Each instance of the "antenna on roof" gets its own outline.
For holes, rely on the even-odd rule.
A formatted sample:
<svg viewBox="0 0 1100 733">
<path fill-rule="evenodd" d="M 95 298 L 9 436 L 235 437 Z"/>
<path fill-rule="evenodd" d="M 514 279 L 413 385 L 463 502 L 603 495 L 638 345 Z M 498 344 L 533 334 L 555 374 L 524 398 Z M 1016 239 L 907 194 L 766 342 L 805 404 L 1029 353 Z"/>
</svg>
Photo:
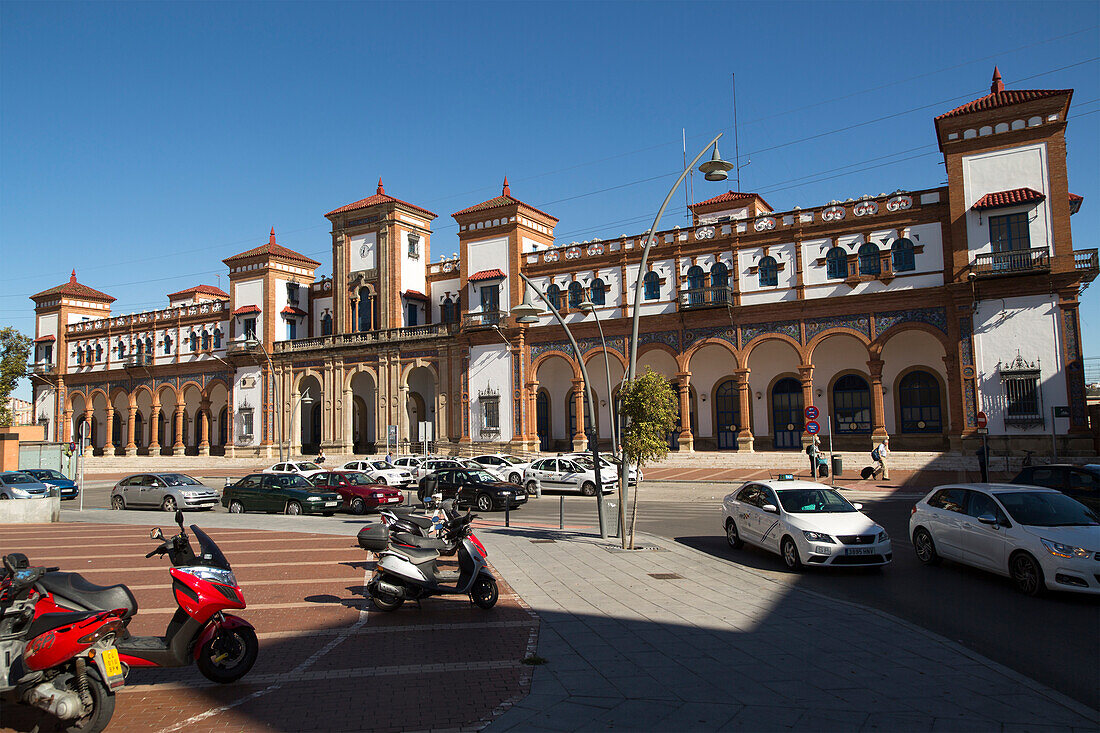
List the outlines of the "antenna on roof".
<svg viewBox="0 0 1100 733">
<path fill-rule="evenodd" d="M 735 162 L 734 167 L 735 173 L 736 191 L 741 191 L 739 153 L 739 146 L 736 103 L 735 73 L 731 73 L 732 104 L 733 118 L 733 127 L 735 146 Z"/>
<path fill-rule="evenodd" d="M 685 188 L 685 201 L 686 205 L 685 212 L 685 221 L 690 224 L 691 220 L 691 205 L 693 201 L 693 178 L 694 170 L 689 174 L 688 184 Z M 683 164 L 685 168 L 687 167 L 686 152 L 686 128 L 682 128 L 683 156 Z"/>
</svg>

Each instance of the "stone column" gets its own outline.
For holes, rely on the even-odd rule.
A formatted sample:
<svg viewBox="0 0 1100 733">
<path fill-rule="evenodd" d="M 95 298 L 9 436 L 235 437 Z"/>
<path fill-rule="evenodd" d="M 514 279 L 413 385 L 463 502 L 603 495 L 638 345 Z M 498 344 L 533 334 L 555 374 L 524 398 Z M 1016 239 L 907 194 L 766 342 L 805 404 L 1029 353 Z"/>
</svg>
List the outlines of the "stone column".
<svg viewBox="0 0 1100 733">
<path fill-rule="evenodd" d="M 354 441 L 354 393 L 350 386 L 344 389 L 343 406 L 343 427 L 341 444 L 342 450 L 345 454 L 354 454 L 355 450 Z M 366 436 L 361 436 L 361 439 L 366 440 Z"/>
<path fill-rule="evenodd" d="M 67 443 L 73 441 L 72 432 L 72 411 L 69 409 L 65 409 L 62 414 L 62 433 L 61 442 Z"/>
<path fill-rule="evenodd" d="M 176 405 L 176 409 L 174 417 L 175 437 L 172 447 L 172 455 L 176 456 L 185 454 L 183 423 L 184 411 L 184 404 L 181 402 Z"/>
<path fill-rule="evenodd" d="M 150 438 L 149 449 L 150 455 L 158 455 L 160 447 L 159 438 L 159 420 L 160 406 L 159 401 L 153 401 L 151 409 L 150 430 Z"/>
<path fill-rule="evenodd" d="M 584 420 L 585 414 L 585 392 L 583 379 L 572 380 L 576 418 L 575 432 L 572 437 L 573 449 L 576 452 L 582 452 L 588 449 L 587 438 L 584 428 L 585 424 Z"/>
<path fill-rule="evenodd" d="M 86 427 L 86 435 L 89 441 L 89 443 L 92 449 L 92 454 L 94 454 L 94 447 L 95 449 L 92 433 L 92 429 L 94 414 L 94 409 L 90 406 L 85 409 L 84 415 Z M 77 440 L 81 439 L 79 434 L 73 438 Z"/>
<path fill-rule="evenodd" d="M 135 439 L 135 427 L 137 411 L 136 403 L 131 402 L 128 411 L 128 422 L 126 428 L 126 442 L 123 448 L 123 455 L 129 456 L 134 454 L 136 446 Z"/>
<path fill-rule="evenodd" d="M 203 400 L 200 404 L 200 408 L 196 415 L 197 428 L 199 432 L 198 454 L 204 456 L 209 456 L 210 452 L 209 432 L 210 430 L 210 404 L 208 400 Z"/>
<path fill-rule="evenodd" d="M 290 411 L 288 428 L 289 432 L 287 443 L 288 447 L 287 459 L 289 460 L 301 451 L 301 444 L 300 437 L 303 426 L 302 414 L 303 406 L 300 400 L 301 395 L 298 391 L 294 391 L 289 398 Z"/>
<path fill-rule="evenodd" d="M 690 373 L 678 373 L 676 377 L 679 396 L 679 404 L 681 427 L 678 438 L 679 444 L 679 451 L 688 453 L 693 452 L 693 436 L 691 428 L 690 395 Z"/>
<path fill-rule="evenodd" d="M 114 429 L 114 413 L 113 404 L 108 400 L 106 411 L 106 420 L 104 442 L 104 455 L 111 456 L 115 455 L 115 446 L 113 441 Z"/>
<path fill-rule="evenodd" d="M 872 417 L 872 442 L 876 443 L 888 435 L 885 427 L 884 400 L 882 381 L 882 369 L 885 363 L 881 360 L 874 359 L 867 362 L 871 379 Z"/>
<path fill-rule="evenodd" d="M 801 383 L 803 395 L 803 403 L 804 407 L 814 405 L 813 376 L 814 365 L 802 365 L 798 367 Z M 808 433 L 803 431 L 800 439 L 804 450 L 812 440 L 812 436 Z"/>
<path fill-rule="evenodd" d="M 540 450 L 540 441 L 537 428 L 537 396 L 539 383 L 536 381 L 526 382 L 528 405 L 527 417 L 528 427 L 527 431 L 530 439 L 529 450 Z"/>
<path fill-rule="evenodd" d="M 752 408 L 749 384 L 749 369 L 735 370 L 739 399 L 739 427 L 737 440 L 739 452 L 753 452 L 754 439 L 751 427 L 751 414 Z"/>
</svg>

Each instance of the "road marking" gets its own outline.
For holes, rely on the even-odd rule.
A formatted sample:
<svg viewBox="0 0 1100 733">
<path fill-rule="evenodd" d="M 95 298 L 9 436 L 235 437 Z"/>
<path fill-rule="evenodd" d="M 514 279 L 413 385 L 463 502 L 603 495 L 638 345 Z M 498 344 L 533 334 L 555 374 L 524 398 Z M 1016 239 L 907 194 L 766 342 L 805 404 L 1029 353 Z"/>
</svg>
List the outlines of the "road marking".
<svg viewBox="0 0 1100 733">
<path fill-rule="evenodd" d="M 354 544 L 350 542 L 342 547 L 328 547 L 304 549 L 300 548 L 274 549 L 270 548 L 247 550 L 234 550 L 233 555 L 252 554 L 263 554 L 268 555 L 286 553 L 302 554 L 304 552 L 338 552 L 350 549 Z M 46 554 L 45 556 L 52 561 L 75 560 L 88 560 L 88 555 L 57 556 Z M 133 552 L 124 554 L 109 554 L 97 555 L 95 559 L 129 558 L 134 557 Z"/>
<path fill-rule="evenodd" d="M 60 545 L 46 543 L 39 548 L 33 544 L 20 544 L 21 550 L 25 553 L 40 550 L 80 549 L 87 549 L 88 544 Z M 150 546 L 150 541 L 146 540 L 145 542 L 107 543 L 95 543 L 96 548 L 115 547 L 139 547 L 146 548 Z M 292 542 L 317 542 L 317 538 L 299 535 L 295 536 L 278 538 L 279 543 Z M 255 539 L 227 539 L 210 535 L 217 541 L 219 546 L 237 543 L 255 543 Z M 346 538 L 341 537 L 323 536 L 334 541 L 342 539 L 352 540 L 351 536 Z M 354 546 L 354 541 L 342 543 L 344 547 Z"/>
<path fill-rule="evenodd" d="M 139 566 L 135 567 L 86 568 L 79 569 L 79 573 L 83 575 L 93 573 L 112 573 L 158 571 L 163 570 L 163 566 Z M 235 573 L 242 568 L 300 567 L 302 562 L 281 562 L 279 563 L 233 563 L 233 569 Z M 327 562 L 336 562 L 336 564 L 368 562 L 358 555 L 356 559 L 340 560 L 327 560 Z"/>
</svg>

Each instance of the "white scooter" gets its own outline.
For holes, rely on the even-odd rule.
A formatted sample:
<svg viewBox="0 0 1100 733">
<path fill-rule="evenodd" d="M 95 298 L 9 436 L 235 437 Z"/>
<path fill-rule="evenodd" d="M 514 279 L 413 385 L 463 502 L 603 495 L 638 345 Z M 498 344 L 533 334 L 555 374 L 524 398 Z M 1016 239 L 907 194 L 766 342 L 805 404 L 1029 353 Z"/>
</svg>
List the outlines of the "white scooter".
<svg viewBox="0 0 1100 733">
<path fill-rule="evenodd" d="M 477 515 L 468 514 L 449 520 L 444 529 L 444 540 L 458 541 L 459 572 L 443 571 L 438 566 L 439 550 L 388 543 L 385 548 L 376 548 L 380 553 L 374 574 L 367 587 L 374 606 L 383 611 L 397 610 L 406 600 L 419 601 L 424 598 L 440 595 L 468 595 L 473 603 L 484 609 L 491 609 L 498 600 L 498 589 L 496 580 L 487 568 L 485 548 L 472 532 L 471 525 Z"/>
</svg>

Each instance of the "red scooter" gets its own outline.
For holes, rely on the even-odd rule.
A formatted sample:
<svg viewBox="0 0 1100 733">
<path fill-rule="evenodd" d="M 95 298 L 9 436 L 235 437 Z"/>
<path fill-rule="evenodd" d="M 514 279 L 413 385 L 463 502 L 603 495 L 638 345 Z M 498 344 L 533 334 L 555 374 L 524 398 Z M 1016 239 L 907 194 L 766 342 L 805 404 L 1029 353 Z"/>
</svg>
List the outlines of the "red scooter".
<svg viewBox="0 0 1100 733">
<path fill-rule="evenodd" d="M 25 555 L 14 553 L 3 557 L 3 568 L 0 572 L 0 708 L 6 703 L 18 703 L 44 711 L 57 718 L 72 732 L 97 733 L 109 724 L 115 708 L 114 690 L 123 685 L 125 680 L 114 638 L 124 627 L 121 610 L 72 612 L 52 612 L 53 605 L 36 591 L 36 583 L 52 568 L 30 567 Z"/>
<path fill-rule="evenodd" d="M 258 655 L 258 640 L 253 626 L 242 618 L 224 613 L 225 609 L 243 609 L 246 603 L 228 561 L 213 540 L 196 525 L 190 527 L 198 543 L 199 552 L 195 555 L 183 525 L 183 513 L 177 510 L 175 518 L 181 532 L 166 540 L 159 527 L 150 530 L 150 539 L 161 540 L 161 545 L 145 556 L 168 555 L 174 567 L 170 569 L 173 593 L 178 606 L 163 636 L 135 637 L 123 629 L 117 644 L 121 662 L 131 667 L 182 667 L 195 662 L 204 676 L 215 682 L 228 683 L 240 679 L 253 667 Z M 126 585 L 101 587 L 90 583 L 77 573 L 50 572 L 40 579 L 37 584 L 58 608 L 85 610 L 123 609 L 126 624 L 138 610 L 136 601 Z"/>
</svg>

